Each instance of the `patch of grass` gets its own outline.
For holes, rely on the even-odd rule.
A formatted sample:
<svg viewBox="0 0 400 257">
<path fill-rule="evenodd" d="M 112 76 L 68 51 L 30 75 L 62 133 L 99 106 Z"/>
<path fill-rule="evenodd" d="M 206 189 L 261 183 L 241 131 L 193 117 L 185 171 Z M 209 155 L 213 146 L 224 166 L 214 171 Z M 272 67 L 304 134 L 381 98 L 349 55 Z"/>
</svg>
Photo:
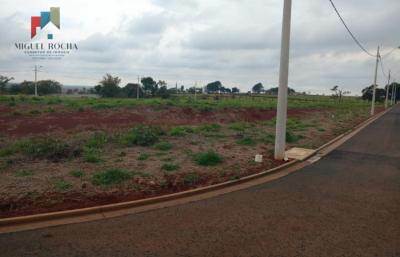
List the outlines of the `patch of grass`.
<svg viewBox="0 0 400 257">
<path fill-rule="evenodd" d="M 288 118 L 287 121 L 287 128 L 291 130 L 298 131 L 303 131 L 307 129 L 307 128 L 311 126 L 311 125 L 306 123 L 299 119 L 295 118 Z"/>
<path fill-rule="evenodd" d="M 178 126 L 171 128 L 171 129 L 169 133 L 172 136 L 184 136 L 190 133 L 193 133 L 194 131 L 194 129 L 190 127 L 186 126 Z"/>
<path fill-rule="evenodd" d="M 67 158 L 71 155 L 71 150 L 68 144 L 60 140 L 49 138 L 35 138 L 31 139 L 28 139 L 17 142 L 15 146 L 18 151 L 30 157 L 35 158 L 45 158 L 53 160 L 57 160 Z"/>
<path fill-rule="evenodd" d="M 252 146 L 256 145 L 255 139 L 254 141 L 253 138 L 249 136 L 244 136 L 244 137 L 236 141 L 237 144 L 241 145 Z"/>
<path fill-rule="evenodd" d="M 34 115 L 38 115 L 42 113 L 38 110 L 32 110 L 28 112 L 30 113 L 28 114 Z"/>
<path fill-rule="evenodd" d="M 92 177 L 92 182 L 94 185 L 109 186 L 107 185 L 119 184 L 133 177 L 132 173 L 126 170 L 120 169 L 108 169 L 108 170 L 100 172 L 95 173 Z"/>
<path fill-rule="evenodd" d="M 148 159 L 150 156 L 150 154 L 146 153 L 142 153 L 138 156 L 137 160 L 143 161 Z"/>
<path fill-rule="evenodd" d="M 85 145 L 86 147 L 91 148 L 101 148 L 108 142 L 108 138 L 106 134 L 107 133 L 101 132 L 95 132 L 88 140 Z"/>
<path fill-rule="evenodd" d="M 85 162 L 94 163 L 98 163 L 103 161 L 101 157 L 101 151 L 95 148 L 89 148 L 85 147 L 83 153 L 83 157 Z"/>
<path fill-rule="evenodd" d="M 66 191 L 72 188 L 72 184 L 62 179 L 55 181 L 54 186 L 57 191 Z"/>
<path fill-rule="evenodd" d="M 0 157 L 5 157 L 13 155 L 16 151 L 16 149 L 11 146 L 7 147 L 5 147 L 1 149 L 0 150 Z"/>
<path fill-rule="evenodd" d="M 162 165 L 161 169 L 167 171 L 174 171 L 179 169 L 180 167 L 179 165 L 171 163 L 166 163 Z"/>
<path fill-rule="evenodd" d="M 248 128 L 252 127 L 252 125 L 248 123 L 242 122 L 237 122 L 233 123 L 229 125 L 229 129 L 236 131 L 242 132 L 246 130 Z"/>
<path fill-rule="evenodd" d="M 217 124 L 206 124 L 202 125 L 196 128 L 197 131 L 202 132 L 208 133 L 212 132 L 216 132 L 220 131 L 221 127 L 221 125 Z"/>
<path fill-rule="evenodd" d="M 262 137 L 262 141 L 266 143 L 273 144 L 275 141 L 275 135 L 271 134 L 266 134 L 266 135 Z"/>
<path fill-rule="evenodd" d="M 210 150 L 206 152 L 197 153 L 194 158 L 195 162 L 199 165 L 204 166 L 214 166 L 221 163 L 223 160 L 222 156 L 221 156 L 217 153 L 211 150 Z"/>
<path fill-rule="evenodd" d="M 164 132 L 159 128 L 158 127 L 146 126 L 141 125 L 134 128 L 128 133 L 124 135 L 120 138 L 120 142 L 124 145 L 129 146 L 137 145 L 142 146 L 149 146 L 153 145 L 157 142 L 159 141 L 159 136 Z"/>
<path fill-rule="evenodd" d="M 33 171 L 29 170 L 18 170 L 15 174 L 16 177 L 24 177 L 31 176 L 33 175 Z"/>
<path fill-rule="evenodd" d="M 80 178 L 84 177 L 84 172 L 81 170 L 72 170 L 70 173 L 70 175 L 76 178 Z"/>
<path fill-rule="evenodd" d="M 193 185 L 197 184 L 200 180 L 200 175 L 196 173 L 192 172 L 187 174 L 186 174 L 183 179 L 183 183 L 186 185 L 192 186 Z"/>
<path fill-rule="evenodd" d="M 163 151 L 167 151 L 171 149 L 172 149 L 173 145 L 171 143 L 167 142 L 163 141 L 165 142 L 160 142 L 155 145 L 154 147 L 159 150 Z"/>
<path fill-rule="evenodd" d="M 304 138 L 303 136 L 294 134 L 294 133 L 290 131 L 286 131 L 286 141 L 289 143 L 295 143 L 301 139 Z"/>
</svg>

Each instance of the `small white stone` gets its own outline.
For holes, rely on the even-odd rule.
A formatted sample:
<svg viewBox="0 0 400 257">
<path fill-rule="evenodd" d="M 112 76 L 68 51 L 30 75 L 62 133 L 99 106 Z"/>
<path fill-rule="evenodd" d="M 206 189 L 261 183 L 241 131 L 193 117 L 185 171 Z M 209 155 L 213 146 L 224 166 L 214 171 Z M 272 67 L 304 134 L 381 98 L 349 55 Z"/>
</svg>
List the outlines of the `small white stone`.
<svg viewBox="0 0 400 257">
<path fill-rule="evenodd" d="M 255 162 L 260 163 L 263 161 L 263 156 L 259 154 L 258 154 L 256 155 L 255 156 Z"/>
</svg>

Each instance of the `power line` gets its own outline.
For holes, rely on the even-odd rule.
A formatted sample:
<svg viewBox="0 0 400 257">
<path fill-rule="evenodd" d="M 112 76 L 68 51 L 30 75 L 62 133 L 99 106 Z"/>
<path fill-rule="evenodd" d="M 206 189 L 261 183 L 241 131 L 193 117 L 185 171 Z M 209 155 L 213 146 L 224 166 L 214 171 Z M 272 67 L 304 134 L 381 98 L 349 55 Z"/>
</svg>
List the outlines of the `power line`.
<svg viewBox="0 0 400 257">
<path fill-rule="evenodd" d="M 385 58 L 392 54 L 396 49 L 399 49 L 399 47 L 396 47 L 394 48 L 390 51 L 387 53 L 383 55 L 382 54 L 382 58 Z"/>
<path fill-rule="evenodd" d="M 350 35 L 357 45 L 367 54 L 372 57 L 376 57 L 376 55 L 372 54 L 367 50 L 366 49 L 355 36 L 351 31 L 342 17 L 332 0 L 329 0 L 334 10 Z"/>
</svg>

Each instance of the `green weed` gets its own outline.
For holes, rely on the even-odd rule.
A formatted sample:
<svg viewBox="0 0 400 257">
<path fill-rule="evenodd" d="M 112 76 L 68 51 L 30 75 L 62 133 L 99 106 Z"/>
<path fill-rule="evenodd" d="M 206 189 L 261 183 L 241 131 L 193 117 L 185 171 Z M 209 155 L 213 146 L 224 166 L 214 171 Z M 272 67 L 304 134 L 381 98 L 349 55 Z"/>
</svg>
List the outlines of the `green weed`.
<svg viewBox="0 0 400 257">
<path fill-rule="evenodd" d="M 167 171 L 174 171 L 179 169 L 180 167 L 179 165 L 171 163 L 166 163 L 162 165 L 161 169 Z"/>
<path fill-rule="evenodd" d="M 222 162 L 223 160 L 223 158 L 217 153 L 211 150 L 209 151 L 196 154 L 194 159 L 197 164 L 203 166 L 214 166 Z"/>
<path fill-rule="evenodd" d="M 172 149 L 173 145 L 171 143 L 167 142 L 161 142 L 157 143 L 154 147 L 158 150 L 164 151 L 168 151 L 168 150 Z"/>
<path fill-rule="evenodd" d="M 121 169 L 111 169 L 104 171 L 95 173 L 92 177 L 92 182 L 94 185 L 109 186 L 107 185 L 119 184 L 131 178 L 132 178 L 132 173 L 128 171 Z"/>
</svg>

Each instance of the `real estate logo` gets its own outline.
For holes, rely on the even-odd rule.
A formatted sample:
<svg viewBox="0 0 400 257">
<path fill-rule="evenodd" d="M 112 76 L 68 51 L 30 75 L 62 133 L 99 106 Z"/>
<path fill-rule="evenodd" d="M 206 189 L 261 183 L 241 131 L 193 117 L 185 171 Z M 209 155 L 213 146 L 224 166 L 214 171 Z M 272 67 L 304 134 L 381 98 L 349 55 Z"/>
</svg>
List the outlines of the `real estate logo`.
<svg viewBox="0 0 400 257">
<path fill-rule="evenodd" d="M 31 39 L 35 37 L 37 33 L 37 28 L 40 27 L 40 29 L 44 29 L 49 23 L 52 23 L 56 28 L 60 29 L 60 8 L 58 7 L 51 7 L 49 12 L 47 11 L 41 12 L 40 16 L 32 16 L 31 19 Z M 53 34 L 50 33 L 46 35 L 48 39 L 51 40 L 53 39 Z"/>
<path fill-rule="evenodd" d="M 16 49 L 33 58 L 34 59 L 60 59 L 74 51 L 78 50 L 77 44 L 69 41 L 61 40 L 61 24 L 60 7 L 50 7 L 50 11 L 41 11 L 39 16 L 31 16 L 30 31 L 30 42 L 16 42 L 15 45 Z"/>
</svg>

